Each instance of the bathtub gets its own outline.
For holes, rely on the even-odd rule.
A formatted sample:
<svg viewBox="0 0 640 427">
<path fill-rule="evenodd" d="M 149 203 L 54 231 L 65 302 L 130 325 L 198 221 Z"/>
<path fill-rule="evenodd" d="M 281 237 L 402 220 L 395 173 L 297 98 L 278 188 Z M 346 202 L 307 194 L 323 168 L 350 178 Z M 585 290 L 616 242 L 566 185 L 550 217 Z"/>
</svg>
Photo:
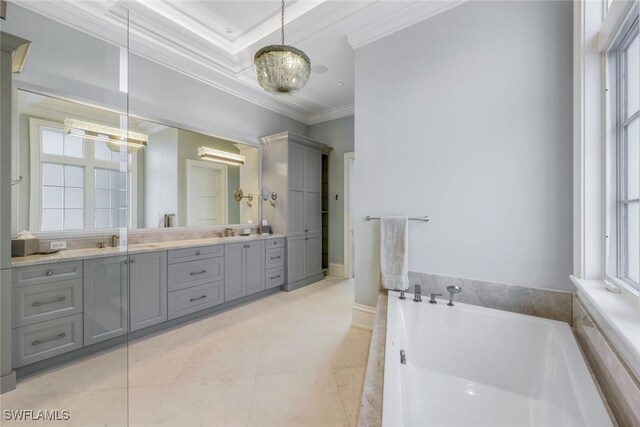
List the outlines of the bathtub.
<svg viewBox="0 0 640 427">
<path fill-rule="evenodd" d="M 608 426 L 612 424 L 571 331 L 566 323 L 459 303 L 452 307 L 446 305 L 446 301 L 438 300 L 438 304 L 415 303 L 409 293 L 406 300 L 400 300 L 397 293 L 389 292 L 384 378 L 382 425 L 388 426 Z M 400 361 L 403 349 L 405 365 Z"/>
</svg>

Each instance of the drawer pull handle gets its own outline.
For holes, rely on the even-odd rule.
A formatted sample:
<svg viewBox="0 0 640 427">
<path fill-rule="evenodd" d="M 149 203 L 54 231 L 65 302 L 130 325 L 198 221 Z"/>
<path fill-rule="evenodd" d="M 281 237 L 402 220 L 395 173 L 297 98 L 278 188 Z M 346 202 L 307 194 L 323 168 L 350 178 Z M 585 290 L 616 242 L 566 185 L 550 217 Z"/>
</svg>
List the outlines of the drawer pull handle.
<svg viewBox="0 0 640 427">
<path fill-rule="evenodd" d="M 61 333 L 56 335 L 32 341 L 31 345 L 34 346 L 42 344 L 47 342 L 52 341 L 66 337 L 66 333 Z"/>
<path fill-rule="evenodd" d="M 201 253 L 200 251 L 196 251 L 195 253 L 198 257 Z"/>
<path fill-rule="evenodd" d="M 202 271 L 192 272 L 191 271 L 190 276 L 201 275 L 199 274 L 204 274 L 208 271 L 206 270 L 200 270 Z"/>
<path fill-rule="evenodd" d="M 304 239 L 307 241 L 310 239 L 308 237 Z"/>
<path fill-rule="evenodd" d="M 305 229 L 305 233 L 308 233 L 310 231 L 307 229 Z"/>
<path fill-rule="evenodd" d="M 269 259 L 273 260 L 276 260 L 282 258 L 279 256 L 275 256 L 277 257 L 272 257 Z"/>
<path fill-rule="evenodd" d="M 65 301 L 66 299 L 67 298 L 63 296 L 57 298 L 46 301 L 39 302 L 39 301 L 34 302 L 30 305 L 33 307 L 37 307 L 39 306 L 51 304 Z"/>
<path fill-rule="evenodd" d="M 53 275 L 53 271 L 51 270 L 47 270 L 46 274 L 47 276 L 51 276 Z"/>
<path fill-rule="evenodd" d="M 249 246 L 251 245 L 245 245 L 242 247 L 247 248 L 251 247 Z"/>
<path fill-rule="evenodd" d="M 280 278 L 281 276 L 279 275 L 275 275 L 277 276 L 273 276 L 269 279 L 271 280 L 274 280 Z"/>
<path fill-rule="evenodd" d="M 200 295 L 202 296 L 190 298 L 190 302 L 194 302 L 205 298 L 208 296 L 206 295 Z"/>
</svg>

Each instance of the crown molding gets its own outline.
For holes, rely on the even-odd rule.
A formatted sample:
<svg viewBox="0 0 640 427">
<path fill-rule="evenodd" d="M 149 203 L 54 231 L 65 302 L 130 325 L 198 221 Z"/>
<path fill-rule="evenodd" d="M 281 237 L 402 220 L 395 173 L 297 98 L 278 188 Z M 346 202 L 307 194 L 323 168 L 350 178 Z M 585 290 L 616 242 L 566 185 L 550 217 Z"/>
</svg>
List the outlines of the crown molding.
<svg viewBox="0 0 640 427">
<path fill-rule="evenodd" d="M 357 49 L 380 39 L 388 36 L 411 26 L 463 4 L 470 0 L 453 0 L 451 1 L 416 1 L 406 6 L 381 17 L 347 34 L 347 40 L 353 49 Z"/>
<path fill-rule="evenodd" d="M 317 113 L 309 114 L 308 119 L 308 124 L 311 125 L 333 120 L 354 115 L 354 103 L 349 105 L 343 106 L 330 109 Z"/>
</svg>

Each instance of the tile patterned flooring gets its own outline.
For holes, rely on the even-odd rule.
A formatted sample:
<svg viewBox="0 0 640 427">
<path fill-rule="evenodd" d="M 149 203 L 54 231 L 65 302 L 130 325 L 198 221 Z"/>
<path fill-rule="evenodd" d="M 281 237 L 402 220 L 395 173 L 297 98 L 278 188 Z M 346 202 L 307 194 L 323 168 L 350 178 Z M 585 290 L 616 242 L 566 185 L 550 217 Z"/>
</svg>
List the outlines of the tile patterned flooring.
<svg viewBox="0 0 640 427">
<path fill-rule="evenodd" d="M 225 312 L 198 320 L 130 343 L 22 380 L 15 391 L 0 396 L 1 409 L 69 410 L 71 418 L 67 421 L 7 421 L 2 417 L 1 426 L 8 426 L 132 426 L 287 426 L 292 425 L 345 426 L 354 425 L 358 413 L 371 333 L 350 326 L 353 282 L 329 277 L 321 282 L 289 293 L 281 292 Z"/>
</svg>

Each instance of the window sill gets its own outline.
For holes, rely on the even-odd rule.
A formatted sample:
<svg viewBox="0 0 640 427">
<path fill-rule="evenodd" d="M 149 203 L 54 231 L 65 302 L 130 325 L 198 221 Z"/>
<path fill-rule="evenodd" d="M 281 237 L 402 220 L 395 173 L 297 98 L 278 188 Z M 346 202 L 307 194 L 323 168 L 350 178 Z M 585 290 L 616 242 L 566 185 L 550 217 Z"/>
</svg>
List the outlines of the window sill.
<svg viewBox="0 0 640 427">
<path fill-rule="evenodd" d="M 592 280 L 582 279 L 571 276 L 571 279 L 578 289 L 578 295 L 592 317 L 598 324 L 636 376 L 640 378 L 640 308 L 638 304 L 633 304 L 627 300 L 620 294 L 610 292 L 605 289 L 605 282 L 601 280 Z"/>
</svg>

